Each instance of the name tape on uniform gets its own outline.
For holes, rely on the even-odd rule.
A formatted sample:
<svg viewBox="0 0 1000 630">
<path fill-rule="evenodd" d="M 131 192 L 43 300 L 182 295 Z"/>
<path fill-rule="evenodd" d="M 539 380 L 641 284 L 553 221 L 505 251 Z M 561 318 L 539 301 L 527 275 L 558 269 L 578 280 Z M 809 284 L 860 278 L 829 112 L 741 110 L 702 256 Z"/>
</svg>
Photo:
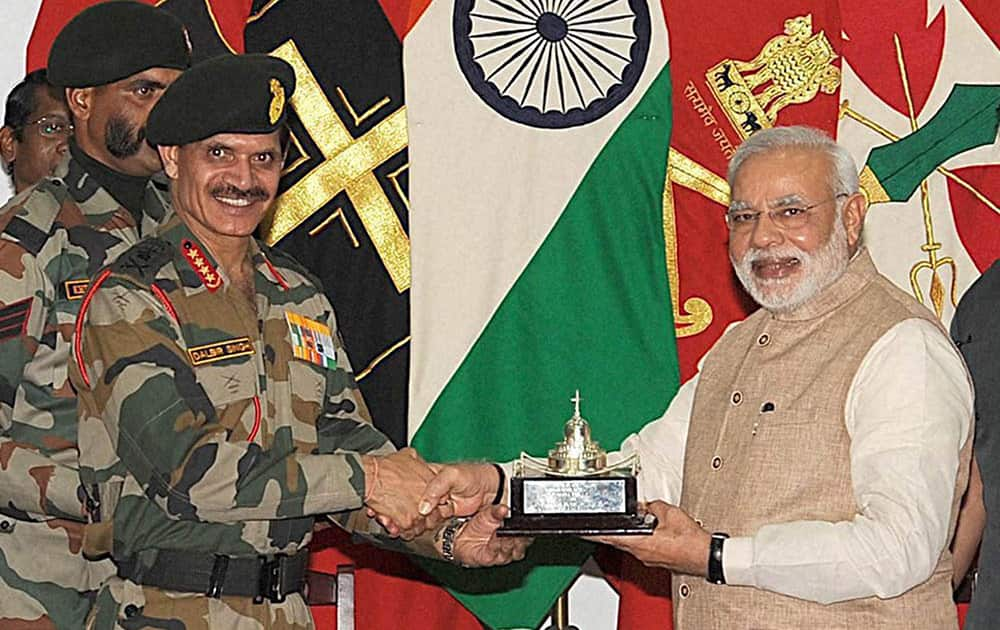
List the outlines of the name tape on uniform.
<svg viewBox="0 0 1000 630">
<path fill-rule="evenodd" d="M 189 357 L 193 365 L 197 366 L 236 357 L 255 354 L 252 340 L 246 336 L 194 347 L 188 349 Z"/>
<path fill-rule="evenodd" d="M 90 281 L 86 279 L 80 280 L 71 280 L 64 282 L 64 287 L 66 298 L 69 300 L 81 300 L 86 294 L 90 285 Z"/>
</svg>

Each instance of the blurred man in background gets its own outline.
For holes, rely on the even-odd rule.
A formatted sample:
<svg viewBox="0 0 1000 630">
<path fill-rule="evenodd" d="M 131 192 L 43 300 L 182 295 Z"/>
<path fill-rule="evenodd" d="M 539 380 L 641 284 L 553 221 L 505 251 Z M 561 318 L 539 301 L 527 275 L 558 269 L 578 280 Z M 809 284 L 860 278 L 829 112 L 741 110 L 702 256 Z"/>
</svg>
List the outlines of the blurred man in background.
<svg viewBox="0 0 1000 630">
<path fill-rule="evenodd" d="M 0 130 L 0 153 L 5 171 L 12 179 L 15 193 L 19 193 L 44 177 L 53 173 L 59 163 L 67 153 L 73 127 L 62 91 L 48 83 L 46 70 L 40 69 L 30 73 L 12 89 L 7 98 L 4 113 L 4 123 Z"/>
</svg>

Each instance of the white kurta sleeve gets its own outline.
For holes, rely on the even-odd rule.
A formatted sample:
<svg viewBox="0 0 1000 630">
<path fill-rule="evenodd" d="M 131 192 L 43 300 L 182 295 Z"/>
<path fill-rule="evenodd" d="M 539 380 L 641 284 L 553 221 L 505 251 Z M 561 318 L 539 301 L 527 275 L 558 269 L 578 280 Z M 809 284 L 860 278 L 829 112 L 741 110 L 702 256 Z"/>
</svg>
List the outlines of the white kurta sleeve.
<svg viewBox="0 0 1000 630">
<path fill-rule="evenodd" d="M 631 435 L 624 440 L 619 451 L 608 454 L 608 462 L 616 462 L 638 452 L 641 467 L 638 478 L 638 494 L 641 501 L 659 499 L 675 504 L 680 501 L 684 458 L 689 422 L 698 380 L 697 374 L 679 389 L 663 416 L 646 424 L 639 432 Z"/>
</svg>

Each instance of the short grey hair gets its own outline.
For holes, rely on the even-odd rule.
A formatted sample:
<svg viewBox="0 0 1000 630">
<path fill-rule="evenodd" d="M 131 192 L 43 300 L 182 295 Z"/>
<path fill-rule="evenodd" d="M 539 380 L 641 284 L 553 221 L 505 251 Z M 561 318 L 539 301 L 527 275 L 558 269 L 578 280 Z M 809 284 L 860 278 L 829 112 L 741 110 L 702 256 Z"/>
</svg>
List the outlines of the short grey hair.
<svg viewBox="0 0 1000 630">
<path fill-rule="evenodd" d="M 739 170 L 747 160 L 753 156 L 786 149 L 810 149 L 822 152 L 829 156 L 834 168 L 831 174 L 831 192 L 836 195 L 844 194 L 849 195 L 859 192 L 859 179 L 856 164 L 850 153 L 821 130 L 807 126 L 783 126 L 757 131 L 741 144 L 731 159 L 728 167 L 727 180 L 731 190 Z"/>
</svg>

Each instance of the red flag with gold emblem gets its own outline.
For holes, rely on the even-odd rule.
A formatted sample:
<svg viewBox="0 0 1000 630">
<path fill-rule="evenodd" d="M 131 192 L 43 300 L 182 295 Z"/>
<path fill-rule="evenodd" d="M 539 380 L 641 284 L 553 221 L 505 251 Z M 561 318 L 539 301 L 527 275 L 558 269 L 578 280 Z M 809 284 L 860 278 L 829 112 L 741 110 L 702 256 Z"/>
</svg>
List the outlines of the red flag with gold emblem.
<svg viewBox="0 0 1000 630">
<path fill-rule="evenodd" d="M 737 146 L 754 130 L 778 125 L 807 124 L 835 133 L 840 75 L 838 54 L 840 27 L 837 0 L 777 1 L 737 4 L 722 0 L 665 2 L 670 39 L 674 121 L 663 210 L 671 293 L 682 381 L 695 374 L 697 363 L 730 323 L 743 318 L 755 308 L 738 285 L 727 254 L 727 232 L 723 219 L 729 193 L 725 178 L 728 161 Z M 616 570 L 613 563 L 601 562 L 605 570 L 620 575 L 619 627 L 640 630 L 667 627 L 672 615 L 668 573 L 647 567 L 625 555 Z"/>
<path fill-rule="evenodd" d="M 996 150 L 997 107 L 1000 102 L 1000 24 L 995 3 L 978 0 L 953 0 L 930 4 L 924 0 L 901 0 L 877 3 L 860 0 L 840 0 L 844 32 L 844 70 L 838 136 L 862 167 L 862 185 L 872 204 L 866 221 L 865 240 L 880 271 L 935 312 L 946 325 L 961 294 L 1000 254 L 1000 166 Z"/>
</svg>

